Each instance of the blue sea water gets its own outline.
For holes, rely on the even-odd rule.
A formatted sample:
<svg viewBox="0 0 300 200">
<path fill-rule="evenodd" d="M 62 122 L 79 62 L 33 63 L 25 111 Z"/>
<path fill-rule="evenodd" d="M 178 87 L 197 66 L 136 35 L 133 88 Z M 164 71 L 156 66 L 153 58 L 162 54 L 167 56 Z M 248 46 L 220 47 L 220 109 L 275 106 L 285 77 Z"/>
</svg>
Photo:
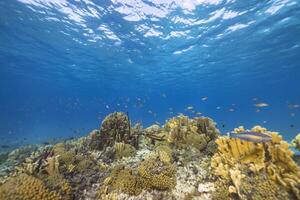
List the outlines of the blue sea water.
<svg viewBox="0 0 300 200">
<path fill-rule="evenodd" d="M 192 117 L 196 114 L 186 108 L 192 105 L 194 110 L 212 118 L 216 121 L 221 132 L 225 133 L 243 124 L 247 129 L 259 124 L 271 130 L 280 132 L 286 140 L 291 140 L 300 130 L 300 2 L 296 0 L 255 0 L 249 1 L 233 0 L 82 0 L 0 0 L 0 136 L 1 152 L 7 145 L 13 147 L 59 139 L 85 135 L 91 130 L 99 127 L 102 119 L 109 113 L 115 111 L 128 112 L 132 122 L 141 122 L 144 127 L 156 122 L 163 124 L 167 119 L 181 112 Z M 260 103 L 266 103 L 267 107 L 255 107 Z"/>
</svg>

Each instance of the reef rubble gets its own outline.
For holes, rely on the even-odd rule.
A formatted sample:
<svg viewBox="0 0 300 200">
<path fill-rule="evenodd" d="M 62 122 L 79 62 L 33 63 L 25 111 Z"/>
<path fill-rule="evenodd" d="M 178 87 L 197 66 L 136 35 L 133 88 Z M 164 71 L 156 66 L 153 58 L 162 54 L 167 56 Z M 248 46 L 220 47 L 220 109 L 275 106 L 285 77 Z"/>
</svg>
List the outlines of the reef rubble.
<svg viewBox="0 0 300 200">
<path fill-rule="evenodd" d="M 128 115 L 121 112 L 110 113 L 104 120 L 99 128 L 92 131 L 86 136 L 49 145 L 20 148 L 2 156 L 0 161 L 0 200 L 13 200 L 17 199 L 28 200 L 34 199 L 45 200 L 101 199 L 112 200 L 165 199 L 169 200 L 178 199 L 212 200 L 234 199 L 249 200 L 270 199 L 275 200 L 300 199 L 300 168 L 293 159 L 293 152 L 289 149 L 289 145 L 278 133 L 270 131 L 260 126 L 256 126 L 249 130 L 239 127 L 232 131 L 237 134 L 247 131 L 257 132 L 266 134 L 273 139 L 267 142 L 257 143 L 221 135 L 214 121 L 206 117 L 198 117 L 192 118 L 182 115 L 171 118 L 162 126 L 154 125 L 143 129 L 140 123 L 133 125 Z M 299 136 L 292 142 L 295 147 L 299 148 Z"/>
</svg>

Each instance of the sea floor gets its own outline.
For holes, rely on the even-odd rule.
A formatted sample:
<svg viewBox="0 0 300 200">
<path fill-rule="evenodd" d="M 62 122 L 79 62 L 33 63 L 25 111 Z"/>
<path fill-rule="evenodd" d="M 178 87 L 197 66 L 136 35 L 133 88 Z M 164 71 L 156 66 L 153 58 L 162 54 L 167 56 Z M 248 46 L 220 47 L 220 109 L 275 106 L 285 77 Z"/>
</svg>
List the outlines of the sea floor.
<svg viewBox="0 0 300 200">
<path fill-rule="evenodd" d="M 216 124 L 212 119 L 204 117 L 191 118 L 181 115 L 170 119 L 162 126 L 155 124 L 146 128 L 142 128 L 141 124 L 132 125 L 127 115 L 117 111 L 107 116 L 101 124 L 100 128 L 92 131 L 84 137 L 64 141 L 49 145 L 34 145 L 22 147 L 6 153 L 0 154 L 0 200 L 14 200 L 18 199 L 27 200 L 35 199 L 39 200 L 74 199 L 105 199 L 109 200 L 118 199 L 156 199 L 187 199 L 197 199 L 201 200 L 216 199 L 247 199 L 251 200 L 268 199 L 300 199 L 300 178 L 299 157 L 295 156 L 290 149 L 291 145 L 299 149 L 300 137 L 290 144 L 283 140 L 279 133 L 270 131 L 260 126 L 256 126 L 249 130 L 239 127 L 233 130 L 234 137 L 221 136 Z M 259 133 L 255 139 L 243 138 L 251 132 Z M 264 141 L 264 136 L 270 139 Z"/>
</svg>

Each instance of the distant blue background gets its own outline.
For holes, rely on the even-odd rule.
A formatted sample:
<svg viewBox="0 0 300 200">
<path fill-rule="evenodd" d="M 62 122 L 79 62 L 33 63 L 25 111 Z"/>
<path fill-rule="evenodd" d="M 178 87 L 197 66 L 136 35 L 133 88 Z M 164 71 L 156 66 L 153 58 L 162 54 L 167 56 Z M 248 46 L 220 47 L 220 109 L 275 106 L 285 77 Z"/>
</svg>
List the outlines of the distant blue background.
<svg viewBox="0 0 300 200">
<path fill-rule="evenodd" d="M 144 128 L 155 122 L 164 123 L 167 119 L 180 113 L 195 116 L 190 111 L 186 110 L 187 106 L 192 106 L 204 116 L 209 116 L 217 122 L 222 134 L 240 125 L 250 128 L 254 125 L 259 124 L 271 130 L 279 131 L 288 141 L 300 132 L 300 108 L 288 108 L 289 104 L 296 105 L 300 103 L 300 3 L 296 0 L 251 1 L 233 0 L 224 1 L 220 0 L 185 1 L 175 0 L 155 0 L 151 1 L 133 0 L 94 1 L 86 0 L 69 1 L 63 0 L 2 0 L 0 4 L 0 144 L 15 146 L 42 142 L 52 139 L 74 137 L 85 135 L 91 130 L 99 127 L 104 116 L 113 111 L 128 111 L 133 122 L 142 122 Z M 270 105 L 257 113 L 254 104 L 263 102 Z M 206 102 L 200 99 L 208 96 Z"/>
</svg>

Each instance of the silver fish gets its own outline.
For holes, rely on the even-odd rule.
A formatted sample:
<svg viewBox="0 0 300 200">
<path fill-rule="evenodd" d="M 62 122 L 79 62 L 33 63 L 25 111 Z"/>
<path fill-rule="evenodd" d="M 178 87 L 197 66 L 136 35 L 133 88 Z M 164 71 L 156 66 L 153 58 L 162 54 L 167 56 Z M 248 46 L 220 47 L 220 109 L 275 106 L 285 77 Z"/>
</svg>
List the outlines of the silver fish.
<svg viewBox="0 0 300 200">
<path fill-rule="evenodd" d="M 236 138 L 242 140 L 251 142 L 260 143 L 265 142 L 272 141 L 272 137 L 269 135 L 263 133 L 248 131 L 250 132 L 234 133 L 229 133 L 229 137 L 232 138 Z"/>
</svg>

